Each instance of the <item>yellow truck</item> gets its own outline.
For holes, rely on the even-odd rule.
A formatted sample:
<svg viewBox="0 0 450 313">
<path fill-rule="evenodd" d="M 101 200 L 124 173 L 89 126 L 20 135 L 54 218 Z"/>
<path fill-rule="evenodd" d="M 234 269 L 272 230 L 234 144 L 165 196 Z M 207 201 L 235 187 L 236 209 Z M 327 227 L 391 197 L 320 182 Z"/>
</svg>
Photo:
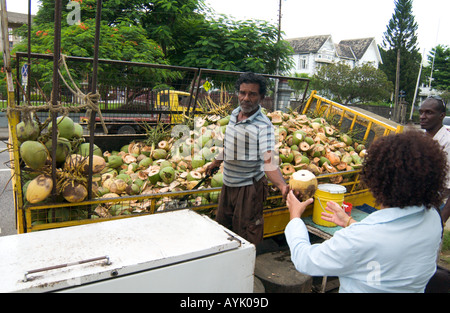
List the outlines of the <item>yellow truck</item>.
<svg viewBox="0 0 450 313">
<path fill-rule="evenodd" d="M 19 233 L 91 223 L 156 213 L 161 211 L 161 202 L 174 201 L 187 195 L 192 199 L 203 197 L 211 199 L 220 192 L 220 187 L 215 187 L 192 190 L 171 190 L 162 187 L 158 192 L 114 197 L 110 198 L 97 198 L 76 203 L 65 202 L 53 203 L 48 201 L 31 205 L 25 204 L 21 179 L 18 148 L 11 150 L 11 158 L 15 169 L 13 179 L 14 194 L 17 219 L 17 228 Z M 301 112 L 303 114 L 335 119 L 337 125 L 347 132 L 359 130 L 357 134 L 361 140 L 369 143 L 379 137 L 394 133 L 402 132 L 403 126 L 385 122 L 358 111 L 319 96 L 313 91 Z M 340 184 L 346 187 L 345 201 L 350 203 L 355 207 L 365 205 L 375 207 L 374 201 L 369 191 L 360 184 L 359 177 L 359 169 L 350 171 L 322 174 L 317 176 L 319 183 L 328 181 L 334 176 L 345 175 L 350 178 Z M 267 199 L 264 211 L 265 222 L 264 233 L 265 238 L 283 233 L 289 218 L 289 214 L 286 206 L 281 200 L 281 196 L 275 188 Z M 100 208 L 113 205 L 133 207 L 132 213 L 120 214 L 116 216 L 93 214 Z M 183 208 L 188 207 L 201 212 L 213 212 L 218 202 L 211 201 L 201 202 L 190 201 Z M 10 120 L 11 133 L 10 141 L 16 148 L 18 143 L 15 128 L 18 121 L 13 113 Z M 180 94 L 173 92 L 168 95 L 174 99 Z M 165 100 L 160 98 L 159 102 L 164 103 Z M 189 184 L 191 189 L 194 184 Z"/>
<path fill-rule="evenodd" d="M 125 114 L 110 113 L 107 109 L 102 111 L 103 119 L 109 134 L 129 135 L 142 133 L 145 129 L 142 125 L 155 125 L 159 123 L 170 124 L 174 125 L 182 123 L 184 119 L 184 115 L 188 116 L 193 112 L 195 100 L 193 96 L 188 92 L 173 90 L 163 90 L 156 93 L 156 102 L 152 105 L 149 101 L 152 97 L 145 94 L 140 96 L 133 100 L 134 105 L 134 110 L 130 111 Z M 87 127 L 88 117 L 80 116 L 80 124 Z M 96 116 L 96 129 L 101 130 L 100 117 Z M 199 114 L 202 113 L 201 109 L 197 103 L 194 111 Z"/>
</svg>

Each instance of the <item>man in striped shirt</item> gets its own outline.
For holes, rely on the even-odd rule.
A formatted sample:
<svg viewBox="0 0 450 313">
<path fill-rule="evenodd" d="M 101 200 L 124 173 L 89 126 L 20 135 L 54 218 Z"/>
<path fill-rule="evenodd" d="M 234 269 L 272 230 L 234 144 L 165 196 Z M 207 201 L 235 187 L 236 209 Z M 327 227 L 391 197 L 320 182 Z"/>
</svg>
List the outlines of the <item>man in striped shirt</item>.
<svg viewBox="0 0 450 313">
<path fill-rule="evenodd" d="M 235 85 L 238 92 L 239 106 L 232 113 L 226 129 L 223 153 L 217 157 L 207 169 L 205 173 L 209 173 L 224 162 L 223 173 L 223 183 L 216 216 L 218 222 L 254 244 L 259 243 L 263 238 L 263 205 L 268 193 L 268 182 L 266 177 L 280 190 L 285 200 L 289 187 L 284 180 L 274 156 L 275 144 L 274 128 L 271 122 L 261 111 L 260 103 L 264 99 L 267 87 L 264 77 L 251 73 L 246 73 L 241 75 Z"/>
</svg>

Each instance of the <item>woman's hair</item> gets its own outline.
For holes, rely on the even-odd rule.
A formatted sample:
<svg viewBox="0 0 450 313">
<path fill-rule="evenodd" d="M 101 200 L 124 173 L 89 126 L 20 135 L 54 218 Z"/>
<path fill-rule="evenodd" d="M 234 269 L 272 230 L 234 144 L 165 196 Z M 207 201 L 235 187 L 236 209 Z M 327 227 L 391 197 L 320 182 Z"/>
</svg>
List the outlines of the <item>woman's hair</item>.
<svg viewBox="0 0 450 313">
<path fill-rule="evenodd" d="M 236 80 L 235 87 L 236 91 L 240 91 L 240 86 L 242 83 L 251 84 L 258 84 L 259 86 L 259 94 L 264 97 L 267 91 L 267 84 L 265 78 L 262 76 L 251 72 L 247 72 L 242 74 L 241 74 L 237 81 Z"/>
<path fill-rule="evenodd" d="M 373 142 L 367 151 L 361 175 L 363 181 L 373 194 L 377 204 L 381 204 L 385 207 L 394 207 L 419 206 L 423 205 L 428 208 L 440 206 L 445 188 L 446 175 L 448 168 L 446 155 L 439 143 L 423 132 L 415 131 L 408 131 L 403 133 L 381 137 Z"/>
</svg>

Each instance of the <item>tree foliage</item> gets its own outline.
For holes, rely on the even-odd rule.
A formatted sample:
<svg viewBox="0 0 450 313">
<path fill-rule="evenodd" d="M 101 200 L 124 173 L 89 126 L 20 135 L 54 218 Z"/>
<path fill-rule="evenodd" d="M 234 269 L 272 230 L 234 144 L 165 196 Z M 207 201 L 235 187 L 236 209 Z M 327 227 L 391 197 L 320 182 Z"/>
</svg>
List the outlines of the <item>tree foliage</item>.
<svg viewBox="0 0 450 313">
<path fill-rule="evenodd" d="M 284 41 L 277 42 L 278 31 L 277 28 L 265 21 L 233 21 L 222 15 L 216 22 L 214 19 L 204 31 L 200 38 L 191 48 L 186 51 L 186 55 L 181 64 L 188 66 L 212 68 L 224 70 L 243 71 L 251 71 L 261 73 L 276 73 L 276 59 L 280 55 L 280 71 L 284 71 L 289 69 L 291 65 L 290 57 L 292 51 L 290 45 Z"/>
<path fill-rule="evenodd" d="M 428 79 L 431 73 L 431 69 L 433 66 L 433 72 L 431 86 L 436 89 L 442 91 L 450 91 L 450 48 L 446 46 L 442 45 L 438 45 L 431 50 L 428 56 L 428 61 L 429 65 L 424 71 Z"/>
<path fill-rule="evenodd" d="M 387 76 L 394 85 L 396 80 L 397 58 L 399 50 L 400 52 L 400 69 L 399 90 L 405 91 L 406 95 L 406 101 L 411 102 L 413 98 L 414 94 L 417 77 L 419 71 L 421 58 L 417 46 L 417 37 L 416 33 L 418 26 L 412 13 L 413 0 L 396 0 L 394 13 L 387 26 L 386 32 L 384 33 L 382 47 L 380 47 L 380 52 L 383 62 L 379 67 Z"/>
<path fill-rule="evenodd" d="M 99 58 L 106 59 L 163 64 L 167 64 L 162 51 L 157 43 L 147 38 L 145 29 L 124 19 L 112 27 L 105 22 L 101 23 L 99 53 Z M 61 29 L 61 53 L 69 56 L 92 57 L 94 53 L 95 19 L 89 18 L 78 24 L 69 25 L 63 22 Z M 98 77 L 99 84 L 105 83 L 109 86 L 123 86 L 132 85 L 138 87 L 145 82 L 147 87 L 157 84 L 162 75 L 167 75 L 161 71 L 146 71 L 141 68 L 134 67 L 125 69 L 114 65 L 103 64 L 99 66 Z M 49 54 L 54 52 L 54 23 L 37 23 L 32 26 L 31 37 L 31 51 L 35 53 Z M 35 60 L 32 65 L 32 73 L 33 79 L 37 79 L 40 87 L 48 94 L 52 87 L 53 60 Z M 71 75 L 78 84 L 91 78 L 92 68 L 92 62 L 78 62 L 69 66 Z M 24 41 L 14 47 L 12 53 L 18 51 L 27 52 L 27 42 Z M 27 34 L 24 26 L 22 36 L 26 38 Z M 177 75 L 172 75 L 172 79 L 176 79 Z M 124 71 L 128 72 L 124 76 Z"/>
<path fill-rule="evenodd" d="M 278 30 L 276 26 L 264 21 L 234 21 L 223 15 L 218 15 L 205 5 L 204 0 L 109 0 L 102 3 L 102 19 L 108 26 L 119 28 L 124 20 L 145 30 L 147 38 L 155 41 L 160 46 L 166 61 L 173 65 L 179 65 L 243 71 L 250 71 L 266 73 L 276 73 L 276 58 L 280 56 L 280 70 L 286 69 L 290 67 L 291 48 L 286 41 L 277 41 Z M 54 0 L 41 0 L 41 7 L 35 19 L 36 24 L 42 24 L 54 21 Z M 86 19 L 95 18 L 96 0 L 74 0 L 81 4 L 81 18 L 84 23 Z M 63 7 L 63 21 L 70 13 L 71 7 Z"/>
<path fill-rule="evenodd" d="M 380 70 L 367 63 L 353 68 L 343 62 L 335 64 L 329 64 L 321 68 L 312 78 L 312 83 L 315 89 L 321 90 L 322 94 L 326 94 L 330 97 L 335 99 L 339 102 L 344 104 L 360 102 L 379 101 L 388 99 L 393 87 L 392 83 L 388 81 L 387 76 Z"/>
</svg>

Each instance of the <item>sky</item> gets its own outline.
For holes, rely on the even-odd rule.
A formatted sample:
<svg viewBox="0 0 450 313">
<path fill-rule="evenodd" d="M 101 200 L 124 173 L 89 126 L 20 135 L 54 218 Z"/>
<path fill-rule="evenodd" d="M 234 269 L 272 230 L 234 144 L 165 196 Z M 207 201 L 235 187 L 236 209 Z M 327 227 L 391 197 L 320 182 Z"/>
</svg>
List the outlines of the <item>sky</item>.
<svg viewBox="0 0 450 313">
<path fill-rule="evenodd" d="M 394 12 L 395 5 L 393 0 L 296 0 L 281 0 L 281 29 L 285 34 L 283 39 L 317 35 L 331 35 L 334 42 L 337 43 L 341 40 L 374 37 L 378 45 L 382 43 L 383 35 Z M 413 13 L 418 26 L 417 34 L 420 52 L 427 54 L 429 50 L 439 44 L 450 46 L 450 0 L 413 0 Z M 237 20 L 250 19 L 266 20 L 278 26 L 280 0 L 205 0 L 206 4 L 216 12 L 232 16 Z M 28 0 L 7 0 L 7 11 L 28 13 Z M 38 11 L 38 0 L 32 0 L 32 15 Z M 63 4 L 69 1 L 63 0 Z"/>
</svg>

